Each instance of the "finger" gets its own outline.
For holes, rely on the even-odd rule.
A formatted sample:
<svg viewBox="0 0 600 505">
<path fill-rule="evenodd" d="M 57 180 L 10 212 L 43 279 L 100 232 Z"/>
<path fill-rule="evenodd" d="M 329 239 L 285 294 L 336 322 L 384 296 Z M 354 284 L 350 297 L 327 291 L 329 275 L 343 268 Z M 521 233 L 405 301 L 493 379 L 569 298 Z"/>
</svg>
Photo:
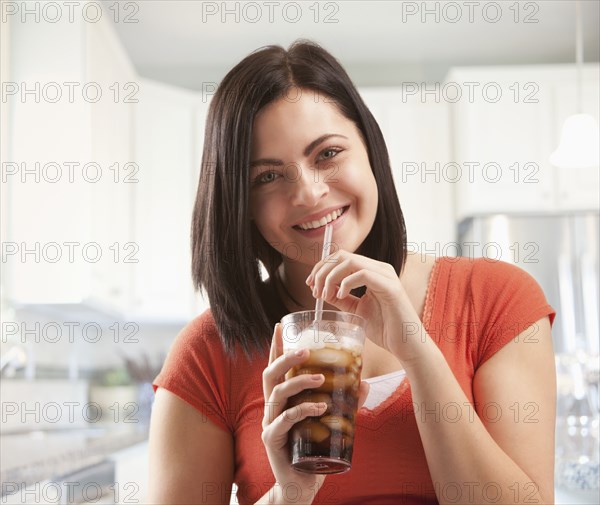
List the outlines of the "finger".
<svg viewBox="0 0 600 505">
<path fill-rule="evenodd" d="M 366 270 L 380 275 L 385 277 L 389 280 L 394 280 L 398 278 L 391 265 L 358 255 L 354 254 L 349 255 L 345 252 L 346 256 L 342 260 L 335 263 L 325 264 L 315 273 L 313 285 L 314 289 L 313 296 L 327 299 L 344 278 L 360 270 Z"/>
<path fill-rule="evenodd" d="M 336 286 L 331 294 L 327 291 L 327 297 L 323 300 L 332 305 L 336 307 L 341 311 L 352 313 L 356 313 L 356 308 L 361 299 L 349 293 L 341 299 L 337 298 L 337 294 L 340 289 Z"/>
<path fill-rule="evenodd" d="M 325 264 L 316 272 L 313 285 L 313 296 L 316 298 L 322 298 L 326 299 L 327 293 L 331 293 L 336 285 L 353 272 L 351 263 L 347 258 L 335 264 Z"/>
<path fill-rule="evenodd" d="M 332 253 L 322 260 L 316 263 L 307 279 L 310 279 L 309 285 L 313 285 L 317 272 L 321 270 L 324 266 L 329 266 L 334 267 L 344 260 L 351 260 L 356 266 L 355 270 L 362 268 L 366 268 L 373 271 L 378 272 L 384 275 L 394 268 L 389 264 L 364 256 L 355 254 L 341 249 Z M 397 278 L 397 275 L 394 270 L 394 274 Z"/>
<path fill-rule="evenodd" d="M 338 250 L 330 254 L 325 258 L 317 262 L 314 266 L 311 272 L 307 278 L 307 285 L 313 285 L 315 277 L 317 273 L 323 266 L 330 265 L 335 266 L 346 257 L 347 252 L 343 250 Z"/>
<path fill-rule="evenodd" d="M 266 367 L 263 372 L 263 390 L 265 402 L 267 402 L 275 386 L 284 380 L 284 376 L 288 370 L 304 361 L 309 357 L 309 353 L 303 349 L 295 351 L 289 351 L 275 358 L 273 362 Z M 273 342 L 273 356 L 277 352 L 276 347 L 277 343 Z"/>
<path fill-rule="evenodd" d="M 315 286 L 317 289 L 317 296 L 321 297 L 325 300 L 328 300 L 337 293 L 338 287 L 344 279 L 356 271 L 357 271 L 356 265 L 347 259 L 335 266 L 321 279 L 320 278 L 315 281 Z M 319 276 L 324 270 L 318 273 Z"/>
<path fill-rule="evenodd" d="M 310 281 L 309 285 L 314 288 L 318 288 L 318 295 L 319 297 L 323 282 L 321 281 L 327 276 L 330 271 L 345 260 L 347 256 L 345 251 L 339 251 L 336 253 L 331 254 L 324 259 L 318 262 L 313 268 L 309 277 Z"/>
<path fill-rule="evenodd" d="M 321 374 L 307 374 L 292 378 L 274 387 L 270 396 L 265 405 L 263 420 L 263 428 L 267 426 L 288 407 L 288 402 L 289 398 L 306 390 L 320 387 L 324 381 L 324 376 Z"/>
<path fill-rule="evenodd" d="M 262 437 L 263 441 L 266 445 L 271 443 L 276 444 L 282 440 L 287 439 L 288 432 L 295 424 L 309 417 L 314 417 L 322 415 L 326 411 L 327 405 L 323 403 L 310 403 L 306 402 L 285 410 L 272 421 L 269 425 L 264 427 Z"/>
<path fill-rule="evenodd" d="M 342 299 L 353 289 L 357 287 L 364 286 L 374 295 L 390 296 L 390 301 L 397 301 L 399 294 L 399 282 L 390 282 L 390 278 L 366 269 L 362 269 L 344 278 L 341 282 L 337 292 L 337 296 Z"/>
</svg>

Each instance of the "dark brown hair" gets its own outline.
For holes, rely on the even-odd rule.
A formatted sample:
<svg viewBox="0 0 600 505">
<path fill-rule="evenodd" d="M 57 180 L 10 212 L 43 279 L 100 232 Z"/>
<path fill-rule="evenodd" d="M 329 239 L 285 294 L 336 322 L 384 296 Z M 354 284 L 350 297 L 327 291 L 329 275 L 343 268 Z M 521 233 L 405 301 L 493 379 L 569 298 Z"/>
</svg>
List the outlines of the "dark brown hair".
<svg viewBox="0 0 600 505">
<path fill-rule="evenodd" d="M 376 217 L 372 229 L 355 253 L 391 264 L 399 275 L 406 259 L 406 230 L 392 175 L 387 149 L 380 128 L 340 63 L 319 45 L 307 40 L 297 40 L 286 50 L 280 46 L 272 45 L 256 50 L 231 69 L 220 84 L 211 102 L 206 123 L 201 172 L 193 214 L 191 237 L 193 282 L 197 290 L 203 288 L 206 292 L 220 337 L 227 354 L 234 355 L 237 342 L 248 358 L 256 351 L 268 353 L 274 326 L 287 311 L 272 282 L 263 282 L 260 275 L 259 259 L 271 278 L 282 261 L 282 255 L 267 243 L 249 218 L 250 162 L 252 130 L 255 114 L 267 104 L 285 96 L 291 85 L 315 91 L 336 105 L 341 113 L 355 124 L 364 140 L 379 194 Z M 365 293 L 363 287 L 352 291 L 358 297 Z"/>
</svg>

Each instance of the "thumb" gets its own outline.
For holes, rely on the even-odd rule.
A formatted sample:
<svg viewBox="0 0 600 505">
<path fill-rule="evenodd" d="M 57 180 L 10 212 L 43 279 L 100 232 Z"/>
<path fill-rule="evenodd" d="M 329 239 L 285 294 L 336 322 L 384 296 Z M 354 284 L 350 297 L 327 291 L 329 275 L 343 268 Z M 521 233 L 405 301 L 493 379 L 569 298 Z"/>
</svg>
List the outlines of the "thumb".
<svg viewBox="0 0 600 505">
<path fill-rule="evenodd" d="M 278 357 L 283 353 L 282 328 L 281 323 L 277 323 L 275 326 L 271 343 L 269 359 L 268 363 L 270 364 Z"/>
<path fill-rule="evenodd" d="M 275 327 L 274 334 L 274 344 L 276 352 L 276 357 L 277 357 L 283 354 L 283 326 L 281 323 L 277 323 Z"/>
</svg>

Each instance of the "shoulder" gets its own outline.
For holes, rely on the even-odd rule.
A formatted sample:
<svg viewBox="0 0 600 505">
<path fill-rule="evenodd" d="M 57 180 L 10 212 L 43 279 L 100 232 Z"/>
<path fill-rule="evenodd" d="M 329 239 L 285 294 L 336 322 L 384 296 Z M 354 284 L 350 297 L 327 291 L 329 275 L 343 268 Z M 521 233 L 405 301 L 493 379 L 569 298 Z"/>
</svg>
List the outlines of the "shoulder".
<svg viewBox="0 0 600 505">
<path fill-rule="evenodd" d="M 482 291 L 499 290 L 516 287 L 537 290 L 539 289 L 539 285 L 532 275 L 516 265 L 499 260 L 495 260 L 487 258 L 455 257 L 444 256 L 438 258 L 441 268 L 447 269 L 453 283 L 461 282 L 467 285 L 473 292 L 474 296 Z"/>
<path fill-rule="evenodd" d="M 236 343 L 232 352 L 228 352 L 210 307 L 182 328 L 175 338 L 167 356 L 176 355 L 183 359 L 215 365 L 221 368 L 227 368 L 252 365 L 256 362 L 261 362 L 268 357 L 255 353 L 249 357 L 244 353 L 241 345 Z"/>
<path fill-rule="evenodd" d="M 405 286 L 412 286 L 416 289 L 421 288 L 426 288 L 428 282 L 437 260 L 436 256 L 423 254 L 416 252 L 409 252 L 406 257 L 405 265 L 399 277 Z"/>
<path fill-rule="evenodd" d="M 211 341 L 219 338 L 219 336 L 215 322 L 210 309 L 206 309 L 204 312 L 193 319 L 189 322 L 180 330 L 175 339 L 174 344 L 193 346 L 201 345 L 207 341 Z"/>
<path fill-rule="evenodd" d="M 211 311 L 212 310 L 208 309 L 185 325 L 180 331 L 175 338 L 169 351 L 169 358 L 192 360 L 203 360 L 208 359 L 212 360 L 225 361 L 225 351 Z"/>
<path fill-rule="evenodd" d="M 522 298 L 531 297 L 530 302 L 545 302 L 545 298 L 540 285 L 532 275 L 517 265 L 498 260 L 492 260 L 485 258 L 478 258 L 473 261 L 471 279 L 471 289 L 474 303 L 507 301 L 511 297 L 518 296 Z"/>
<path fill-rule="evenodd" d="M 506 321 L 518 319 L 528 320 L 539 315 L 549 315 L 552 323 L 555 313 L 548 303 L 540 285 L 534 277 L 522 268 L 514 264 L 487 258 L 453 257 L 441 257 L 439 271 L 443 271 L 441 286 L 455 300 L 461 300 L 460 305 L 469 304 L 472 310 L 472 315 L 479 324 L 485 325 L 499 320 Z"/>
<path fill-rule="evenodd" d="M 483 279 L 489 282 L 508 281 L 520 280 L 521 281 L 531 281 L 535 282 L 535 280 L 530 274 L 520 267 L 514 264 L 499 260 L 495 260 L 487 258 L 476 258 L 471 260 L 467 258 L 472 264 L 474 280 L 479 280 Z"/>
<path fill-rule="evenodd" d="M 203 312 L 187 324 L 180 332 L 177 337 L 179 339 L 194 341 L 205 340 L 210 339 L 215 337 L 219 337 L 217 328 L 210 307 Z"/>
</svg>

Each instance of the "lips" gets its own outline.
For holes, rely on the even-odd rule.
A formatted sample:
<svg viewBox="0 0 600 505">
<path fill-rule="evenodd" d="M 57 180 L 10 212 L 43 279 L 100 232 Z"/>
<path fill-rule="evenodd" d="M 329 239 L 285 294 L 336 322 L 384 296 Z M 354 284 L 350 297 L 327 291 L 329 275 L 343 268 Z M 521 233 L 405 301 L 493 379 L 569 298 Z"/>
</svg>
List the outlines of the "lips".
<svg viewBox="0 0 600 505">
<path fill-rule="evenodd" d="M 324 211 L 318 214 L 315 214 L 304 219 L 302 222 L 295 225 L 292 228 L 303 231 L 309 231 L 318 229 L 323 228 L 325 224 L 319 226 L 315 228 L 311 226 L 315 221 L 320 222 L 324 218 L 337 213 L 340 209 L 342 213 L 338 215 L 328 223 L 332 223 L 344 215 L 344 213 L 349 209 L 349 205 L 344 206 L 336 207 Z M 312 227 L 307 229 L 302 228 L 301 224 L 307 224 Z"/>
</svg>

